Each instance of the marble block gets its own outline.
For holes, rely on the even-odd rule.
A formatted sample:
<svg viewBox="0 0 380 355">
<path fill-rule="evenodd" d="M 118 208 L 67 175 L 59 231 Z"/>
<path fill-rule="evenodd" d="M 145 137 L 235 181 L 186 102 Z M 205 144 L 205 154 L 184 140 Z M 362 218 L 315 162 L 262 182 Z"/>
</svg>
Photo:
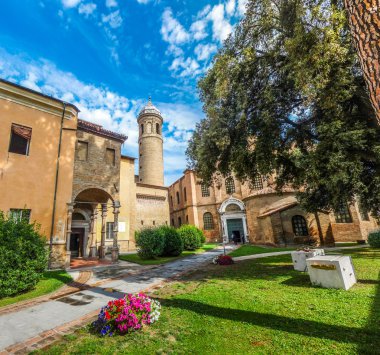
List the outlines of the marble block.
<svg viewBox="0 0 380 355">
<path fill-rule="evenodd" d="M 325 255 L 324 249 L 310 249 L 310 251 L 293 251 L 291 254 L 292 259 L 294 268 L 294 270 L 299 271 L 307 271 L 307 268 L 306 259 L 316 256 L 321 255 Z"/>
</svg>

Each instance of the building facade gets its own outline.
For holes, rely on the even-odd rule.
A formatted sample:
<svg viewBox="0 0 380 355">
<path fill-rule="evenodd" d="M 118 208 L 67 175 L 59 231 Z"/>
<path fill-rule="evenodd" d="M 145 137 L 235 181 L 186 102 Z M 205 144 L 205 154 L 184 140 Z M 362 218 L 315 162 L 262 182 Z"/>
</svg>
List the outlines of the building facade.
<svg viewBox="0 0 380 355">
<path fill-rule="evenodd" d="M 39 224 L 41 234 L 45 236 L 51 252 L 51 267 L 69 267 L 72 258 L 81 257 L 104 258 L 106 253 L 112 253 L 114 261 L 119 253 L 135 249 L 135 231 L 147 227 L 169 223 L 168 188 L 163 186 L 163 164 L 162 115 L 149 101 L 137 117 L 139 124 L 146 125 L 147 131 L 139 131 L 140 163 L 139 176 L 135 175 L 135 159 L 121 154 L 121 147 L 128 137 L 105 129 L 101 126 L 78 118 L 79 109 L 73 105 L 1 79 L 0 82 L 0 211 L 17 220 L 24 219 Z"/>
<path fill-rule="evenodd" d="M 194 171 L 186 170 L 183 176 L 169 187 L 169 193 L 171 225 L 177 227 L 183 224 L 192 224 L 202 229 L 209 241 L 232 241 L 234 237 L 241 241 L 259 244 L 303 244 L 308 242 L 312 239 L 329 244 L 342 241 L 354 241 L 366 239 L 369 231 L 378 228 L 378 224 L 367 212 L 362 210 L 360 204 L 356 202 L 351 205 L 342 205 L 341 210 L 331 214 L 307 214 L 298 204 L 295 191 L 287 188 L 280 195 L 271 187 L 273 182 L 269 179 L 259 176 L 251 184 L 242 183 L 233 177 L 219 178 L 209 187 L 203 184 L 197 177 Z"/>
</svg>

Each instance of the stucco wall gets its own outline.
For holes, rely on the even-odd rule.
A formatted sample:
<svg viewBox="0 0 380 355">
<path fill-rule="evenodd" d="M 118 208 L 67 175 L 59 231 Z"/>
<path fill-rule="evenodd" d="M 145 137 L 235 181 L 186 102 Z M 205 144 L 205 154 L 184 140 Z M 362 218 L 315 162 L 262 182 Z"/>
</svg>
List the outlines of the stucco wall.
<svg viewBox="0 0 380 355">
<path fill-rule="evenodd" d="M 0 210 L 7 212 L 12 208 L 21 209 L 26 208 L 31 210 L 31 219 L 41 225 L 41 232 L 49 239 L 53 206 L 58 147 L 62 112 L 63 108 L 61 103 L 44 98 L 40 98 L 38 103 L 34 100 L 39 96 L 20 91 L 13 101 L 12 97 L 3 98 L 4 91 L 0 87 L 0 206 Z M 71 200 L 72 190 L 75 138 L 75 132 L 77 121 L 77 112 L 70 107 L 66 111 L 63 127 L 61 153 L 56 204 L 56 214 L 54 224 L 53 238 L 55 245 L 64 245 L 67 210 L 67 203 Z M 32 128 L 32 133 L 29 152 L 28 156 L 8 152 L 12 122 Z M 5 95 L 10 95 L 8 91 Z M 34 98 L 29 98 L 30 94 Z"/>
</svg>

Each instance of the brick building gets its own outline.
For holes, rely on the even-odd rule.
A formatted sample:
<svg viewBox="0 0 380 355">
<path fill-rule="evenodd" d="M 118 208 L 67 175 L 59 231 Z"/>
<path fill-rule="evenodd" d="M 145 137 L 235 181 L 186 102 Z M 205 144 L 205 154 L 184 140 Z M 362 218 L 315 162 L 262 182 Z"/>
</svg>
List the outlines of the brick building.
<svg viewBox="0 0 380 355">
<path fill-rule="evenodd" d="M 304 243 L 311 238 L 329 243 L 336 241 L 354 241 L 366 239 L 369 231 L 378 228 L 378 224 L 367 212 L 362 210 L 358 201 L 351 205 L 345 204 L 336 213 L 314 215 L 306 213 L 298 204 L 294 190 L 287 189 L 280 195 L 272 188 L 270 179 L 258 176 L 252 184 L 242 183 L 232 176 L 225 179 L 220 177 L 210 187 L 204 186 L 192 170 L 186 170 L 183 176 L 169 187 L 169 193 L 171 225 L 176 226 L 186 223 L 196 225 L 204 231 L 208 240 L 213 241 L 232 240 L 234 234 L 246 242 L 261 244 L 281 244 Z"/>
</svg>

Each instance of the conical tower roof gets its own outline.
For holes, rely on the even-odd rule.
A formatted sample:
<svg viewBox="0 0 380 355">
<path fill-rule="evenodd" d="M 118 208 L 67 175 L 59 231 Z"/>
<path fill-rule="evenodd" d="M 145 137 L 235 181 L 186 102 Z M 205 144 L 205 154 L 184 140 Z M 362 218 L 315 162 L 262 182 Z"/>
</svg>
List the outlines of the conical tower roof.
<svg viewBox="0 0 380 355">
<path fill-rule="evenodd" d="M 151 97 L 149 97 L 148 104 L 146 106 L 145 105 L 141 111 L 140 110 L 139 116 L 147 114 L 155 114 L 161 116 L 161 112 L 152 104 Z"/>
</svg>

